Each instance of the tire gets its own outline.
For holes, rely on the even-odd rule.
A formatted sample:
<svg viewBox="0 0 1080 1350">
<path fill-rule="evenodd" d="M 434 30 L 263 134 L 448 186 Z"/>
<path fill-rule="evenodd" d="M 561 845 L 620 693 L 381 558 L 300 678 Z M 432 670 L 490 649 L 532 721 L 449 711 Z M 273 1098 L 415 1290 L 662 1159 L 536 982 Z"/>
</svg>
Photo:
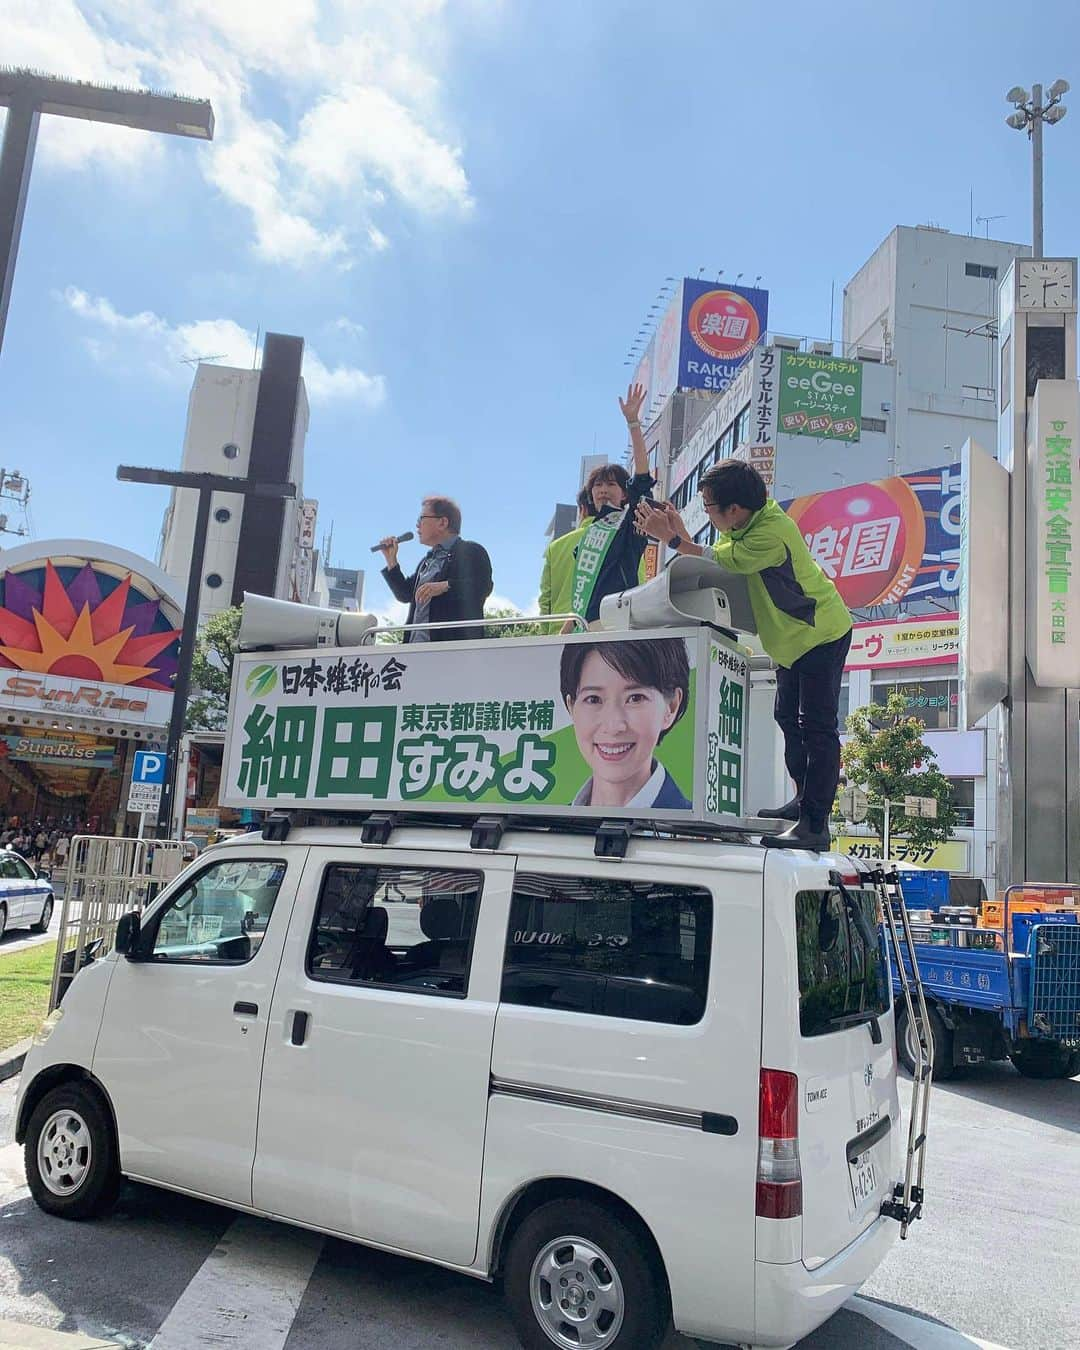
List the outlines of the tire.
<svg viewBox="0 0 1080 1350">
<path fill-rule="evenodd" d="M 47 933 L 50 924 L 54 907 L 54 900 L 50 894 L 43 907 L 42 913 L 38 922 L 32 925 L 32 931 L 39 933 Z"/>
<path fill-rule="evenodd" d="M 571 1350 L 582 1342 L 601 1350 L 657 1350 L 670 1329 L 670 1301 L 666 1280 L 656 1253 L 640 1231 L 600 1204 L 589 1200 L 564 1200 L 543 1204 L 525 1219 L 512 1237 L 505 1264 L 504 1293 L 517 1333 L 525 1350 Z M 596 1333 L 592 1340 L 579 1335 L 579 1329 Z M 554 1281 L 568 1280 L 562 1291 Z M 557 1297 L 560 1291 L 568 1296 L 565 1302 Z"/>
<path fill-rule="evenodd" d="M 0 903 L 0 939 L 2 939 L 5 933 L 7 926 L 7 910 L 6 905 Z"/>
<path fill-rule="evenodd" d="M 52 1215 L 73 1220 L 95 1218 L 109 1211 L 116 1198 L 121 1180 L 112 1123 L 98 1095 L 79 1084 L 68 1084 L 48 1092 L 31 1115 L 24 1148 L 25 1167 L 29 1188 L 39 1208 Z"/>
<path fill-rule="evenodd" d="M 935 1081 L 946 1081 L 953 1076 L 955 1069 L 953 1061 L 953 1037 L 936 1008 L 928 1004 L 928 1028 L 932 1044 L 932 1074 Z M 916 1064 L 916 1047 L 913 1030 L 909 1024 L 906 1006 L 901 1003 L 896 1019 L 897 1052 L 900 1062 L 910 1075 L 914 1076 Z"/>
<path fill-rule="evenodd" d="M 1013 1065 L 1021 1075 L 1031 1079 L 1048 1080 L 1071 1078 L 1080 1072 L 1080 1052 L 1072 1052 L 1065 1046 L 1054 1043 L 1034 1043 L 1009 1055 Z"/>
</svg>

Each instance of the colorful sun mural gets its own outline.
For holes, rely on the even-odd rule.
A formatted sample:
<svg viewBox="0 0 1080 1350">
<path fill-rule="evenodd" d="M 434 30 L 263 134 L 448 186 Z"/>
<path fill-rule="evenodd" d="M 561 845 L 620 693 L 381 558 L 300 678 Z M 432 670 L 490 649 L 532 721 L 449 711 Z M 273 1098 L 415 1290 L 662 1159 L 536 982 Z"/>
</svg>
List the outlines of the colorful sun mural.
<svg viewBox="0 0 1080 1350">
<path fill-rule="evenodd" d="M 172 627 L 159 598 L 140 592 L 131 574 L 119 576 L 92 563 L 57 566 L 49 559 L 41 566 L 5 572 L 0 580 L 0 667 L 169 692 L 176 673 L 180 630 Z"/>
</svg>

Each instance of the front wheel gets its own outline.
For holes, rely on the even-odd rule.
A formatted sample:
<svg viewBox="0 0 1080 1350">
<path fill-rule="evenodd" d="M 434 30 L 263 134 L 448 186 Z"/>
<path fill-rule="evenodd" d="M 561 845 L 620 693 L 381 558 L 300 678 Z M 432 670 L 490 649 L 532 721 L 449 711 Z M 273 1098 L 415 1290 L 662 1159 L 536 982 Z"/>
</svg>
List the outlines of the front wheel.
<svg viewBox="0 0 1080 1350">
<path fill-rule="evenodd" d="M 591 1200 L 566 1200 L 544 1204 L 526 1218 L 512 1238 L 506 1262 L 504 1287 L 510 1313 L 525 1350 L 575 1350 L 586 1345 L 601 1350 L 657 1350 L 670 1328 L 670 1305 L 666 1281 L 658 1259 L 645 1238 L 616 1214 Z"/>
<path fill-rule="evenodd" d="M 50 896 L 45 903 L 40 917 L 37 923 L 32 926 L 32 931 L 39 933 L 47 933 L 50 924 L 53 912 L 54 904 L 53 898 Z"/>
<path fill-rule="evenodd" d="M 928 1005 L 928 1029 L 931 1045 L 933 1079 L 939 1081 L 947 1081 L 954 1073 L 952 1035 L 936 1008 Z M 898 1056 L 905 1069 L 914 1077 L 919 1051 L 916 1029 L 908 1017 L 906 1006 L 902 1005 L 897 1014 L 896 1029 Z"/>
<path fill-rule="evenodd" d="M 97 1217 L 111 1209 L 120 1185 L 118 1157 L 111 1124 L 99 1097 L 80 1084 L 68 1084 L 52 1090 L 40 1101 L 31 1116 L 24 1149 L 25 1167 L 29 1189 L 40 1208 L 51 1215 L 76 1220 Z"/>
<path fill-rule="evenodd" d="M 1080 1053 L 1060 1044 L 1052 1043 L 1029 1042 L 1023 1048 L 1011 1054 L 1010 1059 L 1019 1073 L 1027 1078 L 1046 1080 L 1071 1078 L 1080 1072 Z"/>
</svg>

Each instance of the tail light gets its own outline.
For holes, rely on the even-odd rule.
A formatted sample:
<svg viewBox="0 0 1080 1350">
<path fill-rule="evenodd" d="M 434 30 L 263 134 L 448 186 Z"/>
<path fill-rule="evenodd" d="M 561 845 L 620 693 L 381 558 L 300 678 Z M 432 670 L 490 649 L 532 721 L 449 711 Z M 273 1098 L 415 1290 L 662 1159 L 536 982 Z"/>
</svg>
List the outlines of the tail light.
<svg viewBox="0 0 1080 1350">
<path fill-rule="evenodd" d="M 766 1218 L 784 1219 L 801 1216 L 802 1212 L 801 1168 L 798 1145 L 798 1122 L 799 1092 L 797 1075 L 783 1071 L 763 1068 L 760 1073 L 759 1100 L 759 1147 L 756 1192 L 756 1216 Z"/>
</svg>

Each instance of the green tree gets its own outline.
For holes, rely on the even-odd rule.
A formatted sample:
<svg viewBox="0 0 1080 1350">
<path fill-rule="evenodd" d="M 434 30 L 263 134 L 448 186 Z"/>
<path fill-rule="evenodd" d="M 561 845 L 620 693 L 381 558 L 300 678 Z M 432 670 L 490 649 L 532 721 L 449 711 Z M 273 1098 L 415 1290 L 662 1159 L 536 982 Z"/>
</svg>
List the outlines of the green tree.
<svg viewBox="0 0 1080 1350">
<path fill-rule="evenodd" d="M 241 607 L 232 607 L 213 615 L 202 628 L 196 639 L 192 665 L 191 682 L 193 692 L 188 703 L 185 725 L 187 731 L 210 730 L 223 730 L 226 724 L 235 650 L 238 639 L 241 614 Z"/>
<path fill-rule="evenodd" d="M 488 636 L 493 638 L 520 637 L 527 636 L 531 637 L 544 635 L 545 625 L 528 621 L 517 624 L 506 624 L 486 629 Z M 485 619 L 500 619 L 523 618 L 520 611 L 511 606 L 503 606 L 487 605 L 484 611 Z"/>
<path fill-rule="evenodd" d="M 906 795 L 933 798 L 937 803 L 937 818 L 907 817 L 900 808 L 893 807 L 890 826 L 893 836 L 901 835 L 916 848 L 947 842 L 957 822 L 949 781 L 936 766 L 936 754 L 924 742 L 924 727 L 917 718 L 908 714 L 902 694 L 891 692 L 884 707 L 873 705 L 858 708 L 847 717 L 848 740 L 842 750 L 842 766 L 848 785 L 860 787 L 869 794 L 868 824 L 884 847 L 884 802 L 901 803 Z"/>
</svg>

